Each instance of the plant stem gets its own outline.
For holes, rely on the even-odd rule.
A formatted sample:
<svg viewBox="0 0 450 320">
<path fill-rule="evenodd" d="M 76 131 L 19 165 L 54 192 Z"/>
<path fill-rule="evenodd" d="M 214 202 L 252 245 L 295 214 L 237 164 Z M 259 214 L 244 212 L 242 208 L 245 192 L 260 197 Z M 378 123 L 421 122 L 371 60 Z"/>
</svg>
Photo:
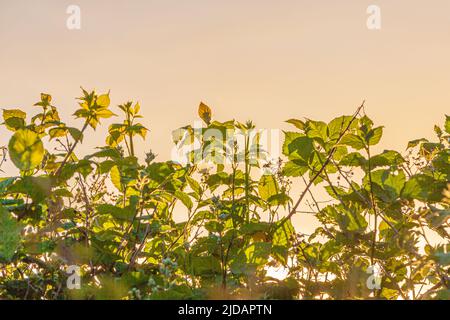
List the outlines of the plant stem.
<svg viewBox="0 0 450 320">
<path fill-rule="evenodd" d="M 370 149 L 368 146 L 366 150 L 367 151 L 368 159 L 368 174 L 370 186 L 371 205 L 374 215 L 374 231 L 372 242 L 371 254 L 370 256 L 371 264 L 373 267 L 374 261 L 375 249 L 376 245 L 376 241 L 378 225 L 378 213 L 376 209 L 375 196 L 374 198 L 373 190 L 372 186 L 373 186 L 371 170 L 371 158 Z"/>
<path fill-rule="evenodd" d="M 64 159 L 61 163 L 57 170 L 55 171 L 54 176 L 59 176 L 64 166 L 72 154 L 75 148 L 81 139 L 81 138 L 89 123 L 90 119 L 90 117 L 88 117 L 85 122 L 82 128 L 80 137 L 79 138 L 75 140 L 74 144 L 71 146 Z"/>
<path fill-rule="evenodd" d="M 335 152 L 336 152 L 337 146 L 342 138 L 349 129 L 351 125 L 354 121 L 360 112 L 360 111 L 364 106 L 364 100 L 362 103 L 354 113 L 352 118 L 344 130 L 340 134 L 334 146 L 329 153 L 326 160 L 320 168 L 309 182 L 297 201 L 289 213 L 284 220 L 285 221 L 289 220 L 296 212 L 299 206 L 303 199 L 306 195 L 316 179 L 319 177 L 325 168 L 331 160 Z M 278 225 L 280 226 L 283 224 L 281 223 Z"/>
<path fill-rule="evenodd" d="M 245 142 L 245 154 L 244 158 L 245 162 L 245 189 L 246 209 L 246 214 L 245 218 L 247 223 L 248 223 L 250 218 L 249 197 L 249 177 L 250 173 L 249 156 L 249 134 L 247 131 L 247 134 Z"/>
</svg>

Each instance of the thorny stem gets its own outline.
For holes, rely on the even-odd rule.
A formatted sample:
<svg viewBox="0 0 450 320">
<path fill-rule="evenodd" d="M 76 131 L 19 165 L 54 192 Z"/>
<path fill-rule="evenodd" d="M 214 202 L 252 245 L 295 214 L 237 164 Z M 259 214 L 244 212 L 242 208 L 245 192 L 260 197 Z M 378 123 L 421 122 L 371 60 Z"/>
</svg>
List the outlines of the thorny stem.
<svg viewBox="0 0 450 320">
<path fill-rule="evenodd" d="M 334 146 L 330 151 L 326 159 L 321 167 L 310 180 L 305 189 L 301 194 L 289 213 L 282 221 L 278 226 L 278 227 L 282 226 L 284 222 L 288 221 L 296 213 L 299 206 L 311 187 L 315 181 L 321 174 L 332 158 L 337 149 L 337 146 L 352 124 L 356 119 L 364 105 L 365 101 L 363 101 L 361 105 L 356 110 L 348 124 L 340 134 Z"/>
</svg>

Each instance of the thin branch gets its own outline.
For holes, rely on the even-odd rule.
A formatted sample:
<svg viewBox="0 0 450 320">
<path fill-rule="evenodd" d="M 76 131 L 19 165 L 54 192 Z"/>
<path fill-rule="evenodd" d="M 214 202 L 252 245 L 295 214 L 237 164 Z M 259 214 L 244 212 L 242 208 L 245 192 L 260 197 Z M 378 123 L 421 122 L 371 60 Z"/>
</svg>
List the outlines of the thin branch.
<svg viewBox="0 0 450 320">
<path fill-rule="evenodd" d="M 326 160 L 321 167 L 315 174 L 312 179 L 311 179 L 295 204 L 292 208 L 288 215 L 283 219 L 286 221 L 290 219 L 297 211 L 297 209 L 315 181 L 321 174 L 326 167 L 328 165 L 337 149 L 337 146 L 340 142 L 342 138 L 347 132 L 352 124 L 356 119 L 364 105 L 365 101 L 364 100 L 355 112 L 352 117 L 345 129 L 341 132 L 334 146 L 329 153 Z"/>
</svg>

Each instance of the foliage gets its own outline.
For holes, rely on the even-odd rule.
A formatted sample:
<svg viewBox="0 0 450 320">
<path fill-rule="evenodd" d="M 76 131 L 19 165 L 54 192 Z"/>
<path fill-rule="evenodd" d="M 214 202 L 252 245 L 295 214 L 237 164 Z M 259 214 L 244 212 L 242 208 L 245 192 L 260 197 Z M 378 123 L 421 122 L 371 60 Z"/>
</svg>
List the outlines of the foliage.
<svg viewBox="0 0 450 320">
<path fill-rule="evenodd" d="M 110 109 L 109 93 L 99 94 L 83 90 L 74 117 L 83 120 L 79 128 L 70 126 L 61 120 L 49 94 L 41 94 L 41 100 L 34 105 L 39 109 L 28 122 L 26 113 L 17 109 L 3 111 L 3 124 L 12 134 L 7 146 L 1 146 L 2 156 L 0 166 L 9 158 L 19 170 L 17 176 L 2 176 L 0 182 L 0 297 L 4 299 L 204 299 L 226 298 L 285 299 L 449 299 L 449 238 L 450 172 L 449 155 L 450 116 L 446 116 L 445 128 L 435 127 L 436 141 L 420 139 L 409 142 L 406 155 L 390 149 L 376 154 L 373 147 L 379 143 L 383 133 L 364 113 L 363 105 L 351 116 L 341 116 L 329 122 L 293 119 L 286 121 L 296 129 L 284 133 L 283 158 L 270 163 L 259 143 L 260 136 L 251 134 L 255 128 L 251 122 L 243 123 L 234 120 L 223 122 L 213 120 L 211 108 L 201 102 L 198 112 L 205 125 L 202 129 L 185 126 L 173 132 L 175 144 L 191 147 L 186 155 L 191 161 L 184 165 L 171 161 L 157 162 L 151 150 L 142 162 L 135 154 L 135 138 L 146 139 L 148 130 L 137 120 L 141 117 L 139 103 L 128 102 L 118 106 L 124 117 L 122 122 L 110 125 L 105 145 L 82 157 L 76 154 L 76 148 L 89 130 L 95 130 L 103 119 L 117 116 Z M 293 227 L 292 216 L 311 213 L 318 220 L 318 227 L 310 236 L 302 232 L 302 226 Z M 70 275 L 66 271 L 68 266 L 80 266 L 82 289 L 72 291 L 66 284 Z M 242 149 L 235 140 L 225 141 L 209 134 L 209 130 L 244 137 Z M 381 284 L 377 289 L 367 285 L 372 265 L 380 269 Z M 269 270 L 284 269 L 288 275 L 281 280 L 270 276 Z M 292 184 L 305 183 L 300 195 L 292 196 Z M 331 198 L 323 201 L 316 193 L 319 187 Z"/>
</svg>

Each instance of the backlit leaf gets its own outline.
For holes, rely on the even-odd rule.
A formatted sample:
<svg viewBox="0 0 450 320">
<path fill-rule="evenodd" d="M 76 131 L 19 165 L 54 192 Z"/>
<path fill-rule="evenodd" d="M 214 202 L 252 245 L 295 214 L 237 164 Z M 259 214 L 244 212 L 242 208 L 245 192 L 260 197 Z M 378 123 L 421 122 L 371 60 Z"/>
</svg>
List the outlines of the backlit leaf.
<svg viewBox="0 0 450 320">
<path fill-rule="evenodd" d="M 43 159 L 44 155 L 44 147 L 42 142 L 38 135 L 34 132 L 30 130 L 26 129 L 20 129 L 13 135 L 9 142 L 9 151 L 10 157 L 16 167 L 22 170 L 30 170 L 35 168 L 40 165 Z"/>
<path fill-rule="evenodd" d="M 21 238 L 20 234 L 22 228 L 19 223 L 15 220 L 7 210 L 0 206 L 0 261 L 3 260 L 10 261 L 19 247 L 20 246 Z"/>
<path fill-rule="evenodd" d="M 201 102 L 198 109 L 198 114 L 201 119 L 208 125 L 210 124 L 212 116 L 212 112 L 211 109 L 207 105 L 202 102 Z"/>
</svg>

